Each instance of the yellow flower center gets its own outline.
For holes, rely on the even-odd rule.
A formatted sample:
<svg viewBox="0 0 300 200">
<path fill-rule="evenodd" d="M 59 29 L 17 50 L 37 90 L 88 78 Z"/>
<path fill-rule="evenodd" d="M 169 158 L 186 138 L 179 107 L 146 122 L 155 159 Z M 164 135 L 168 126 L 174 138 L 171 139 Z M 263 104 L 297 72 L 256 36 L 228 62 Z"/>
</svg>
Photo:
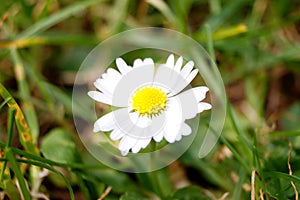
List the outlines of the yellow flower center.
<svg viewBox="0 0 300 200">
<path fill-rule="evenodd" d="M 158 115 L 166 108 L 167 98 L 167 94 L 160 89 L 162 88 L 150 86 L 146 86 L 136 90 L 131 99 L 132 108 L 133 108 L 132 112 L 137 112 L 142 116 L 146 116 L 150 117 Z"/>
</svg>

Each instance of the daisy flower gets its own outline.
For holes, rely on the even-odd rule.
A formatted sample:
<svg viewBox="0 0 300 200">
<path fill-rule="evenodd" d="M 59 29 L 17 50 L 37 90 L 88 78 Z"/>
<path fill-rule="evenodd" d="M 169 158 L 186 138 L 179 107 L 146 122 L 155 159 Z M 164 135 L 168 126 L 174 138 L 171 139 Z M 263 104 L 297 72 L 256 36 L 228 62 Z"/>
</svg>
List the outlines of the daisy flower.
<svg viewBox="0 0 300 200">
<path fill-rule="evenodd" d="M 198 69 L 194 69 L 194 61 L 189 61 L 183 66 L 183 58 L 179 57 L 176 62 L 172 53 L 165 63 L 160 65 L 156 68 L 152 59 L 147 57 L 145 60 L 137 59 L 134 61 L 133 66 L 129 66 L 122 58 L 117 58 L 116 63 L 118 70 L 110 68 L 99 78 L 94 82 L 94 86 L 100 91 L 89 91 L 88 94 L 91 98 L 99 102 L 110 105 L 114 108 L 111 112 L 99 118 L 94 124 L 93 132 L 107 132 L 111 131 L 110 136 L 111 140 L 119 140 L 118 148 L 123 156 L 127 155 L 129 152 L 136 153 L 142 149 L 146 148 L 152 139 L 156 142 L 160 142 L 164 139 L 170 143 L 181 140 L 182 136 L 189 136 L 192 132 L 191 127 L 185 123 L 185 120 L 194 118 L 200 112 L 211 109 L 210 103 L 201 102 L 205 97 L 208 89 L 205 85 L 184 90 L 196 76 L 198 73 Z"/>
</svg>

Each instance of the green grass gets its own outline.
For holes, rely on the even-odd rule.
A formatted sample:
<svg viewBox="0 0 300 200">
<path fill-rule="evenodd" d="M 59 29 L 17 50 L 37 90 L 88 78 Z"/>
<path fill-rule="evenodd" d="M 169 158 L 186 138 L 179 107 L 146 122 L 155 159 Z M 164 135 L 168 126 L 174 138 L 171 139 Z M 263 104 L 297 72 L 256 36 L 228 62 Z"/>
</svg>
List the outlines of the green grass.
<svg viewBox="0 0 300 200">
<path fill-rule="evenodd" d="M 175 0 L 130 0 L 44 1 L 8 0 L 1 3 L 0 10 L 0 180 L 1 194 L 11 199 L 38 199 L 38 196 L 45 195 L 52 199 L 96 199 L 105 193 L 105 199 L 221 199 L 252 199 L 298 199 L 297 195 L 300 191 L 300 103 L 299 99 L 300 95 L 300 23 L 299 2 L 295 0 L 280 1 L 192 0 L 179 1 Z M 203 45 L 218 67 L 226 88 L 227 113 L 223 132 L 217 144 L 206 158 L 199 159 L 199 142 L 191 146 L 179 160 L 165 168 L 151 173 L 133 174 L 116 171 L 100 163 L 92 158 L 81 143 L 72 118 L 72 88 L 75 74 L 86 56 L 98 43 L 122 31 L 148 26 L 169 28 L 186 34 Z M 91 120 L 91 116 L 80 103 L 76 102 L 74 112 L 85 120 Z M 57 196 L 57 191 L 65 191 L 63 196 Z M 46 176 L 41 176 L 45 169 L 50 170 Z M 61 155 L 57 156 L 57 148 L 61 151 Z M 205 129 L 205 124 L 200 123 L 200 127 Z M 255 171 L 255 175 L 251 182 L 251 176 Z M 140 57 L 152 56 L 144 54 Z M 290 163 L 292 171 L 287 167 Z M 195 85 L 202 83 L 196 81 Z M 134 59 L 127 55 L 130 60 Z"/>
</svg>

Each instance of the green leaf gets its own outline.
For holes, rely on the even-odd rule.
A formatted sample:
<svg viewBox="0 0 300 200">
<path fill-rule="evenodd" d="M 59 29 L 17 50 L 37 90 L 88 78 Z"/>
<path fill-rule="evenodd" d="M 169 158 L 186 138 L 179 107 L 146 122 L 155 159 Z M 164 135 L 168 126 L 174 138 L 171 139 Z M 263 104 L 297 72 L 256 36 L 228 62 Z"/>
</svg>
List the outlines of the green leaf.
<svg viewBox="0 0 300 200">
<path fill-rule="evenodd" d="M 269 180 L 268 181 L 268 186 L 267 184 L 269 194 L 270 194 L 277 199 L 293 199 L 294 193 L 294 191 L 290 182 L 291 181 L 292 181 L 296 184 L 299 184 L 300 182 L 300 178 L 294 175 L 291 175 L 284 173 L 276 171 L 271 171 L 273 172 L 264 172 L 264 174 L 263 175 L 271 179 Z"/>
<path fill-rule="evenodd" d="M 189 186 L 184 188 L 183 188 L 176 191 L 172 197 L 173 200 L 205 200 L 209 200 L 210 198 L 204 194 L 204 193 L 201 189 L 201 188 L 194 186 Z"/>
<path fill-rule="evenodd" d="M 41 151 L 46 158 L 57 162 L 66 163 L 74 163 L 79 161 L 80 159 L 79 153 L 77 149 L 76 145 L 72 139 L 70 133 L 63 129 L 55 129 L 51 131 L 44 138 L 42 142 L 41 149 Z"/>
<path fill-rule="evenodd" d="M 141 194 L 131 192 L 127 192 L 119 198 L 121 199 L 119 200 L 146 200 L 150 198 L 143 197 Z"/>
<path fill-rule="evenodd" d="M 114 192 L 117 193 L 123 193 L 127 191 L 137 191 L 136 185 L 134 183 L 129 177 L 126 173 L 119 172 L 111 169 L 103 169 L 101 170 L 93 171 L 91 174 L 96 178 L 106 184 L 112 187 Z"/>
<path fill-rule="evenodd" d="M 293 193 L 293 189 L 289 181 L 282 179 L 274 178 L 270 180 L 268 180 L 267 189 L 268 193 L 273 197 L 277 199 L 292 199 L 288 197 L 292 197 Z"/>
<path fill-rule="evenodd" d="M 2 184 L 3 184 L 3 188 L 1 189 L 3 189 L 5 194 L 11 199 L 17 200 L 21 200 L 21 197 L 19 191 L 18 193 L 18 188 L 15 186 L 13 181 L 9 179 L 5 180 L 4 180 Z"/>
</svg>

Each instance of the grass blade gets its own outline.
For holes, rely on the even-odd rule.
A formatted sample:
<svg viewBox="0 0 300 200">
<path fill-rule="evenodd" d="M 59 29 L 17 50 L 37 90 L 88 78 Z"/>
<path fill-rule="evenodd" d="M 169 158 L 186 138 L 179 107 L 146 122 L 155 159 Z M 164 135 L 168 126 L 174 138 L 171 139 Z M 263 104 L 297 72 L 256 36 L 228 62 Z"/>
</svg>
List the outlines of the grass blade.
<svg viewBox="0 0 300 200">
<path fill-rule="evenodd" d="M 271 132 L 267 135 L 270 135 L 272 137 L 295 137 L 300 136 L 300 131 L 274 131 L 272 132 Z"/>
<path fill-rule="evenodd" d="M 6 148 L 5 151 L 6 158 L 7 158 L 13 170 L 15 175 L 18 180 L 19 185 L 24 199 L 26 200 L 30 200 L 31 198 L 31 196 L 29 192 L 24 178 L 21 172 L 15 157 L 14 156 L 13 151 L 12 153 L 11 148 Z"/>
<path fill-rule="evenodd" d="M 71 200 L 75 200 L 75 198 L 73 190 L 71 185 L 67 179 L 62 173 L 50 166 L 46 164 L 39 162 L 30 160 L 18 159 L 16 160 L 19 162 L 25 163 L 37 166 L 43 168 L 47 169 L 61 176 L 66 184 L 67 189 L 68 188 L 70 195 Z"/>
<path fill-rule="evenodd" d="M 10 50 L 12 59 L 14 64 L 14 68 L 16 76 L 16 79 L 18 83 L 18 87 L 22 101 L 22 106 L 24 113 L 26 119 L 30 130 L 32 135 L 33 142 L 37 144 L 37 140 L 39 133 L 39 128 L 37 116 L 33 105 L 29 100 L 30 96 L 30 90 L 27 82 L 24 68 L 23 63 L 19 55 L 17 49 L 13 48 Z"/>
<path fill-rule="evenodd" d="M 165 2 L 161 0 L 147 0 L 148 3 L 160 11 L 168 20 L 173 26 L 177 27 L 177 20 L 176 16 L 171 10 Z"/>
<path fill-rule="evenodd" d="M 0 105 L 0 110 L 9 102 L 11 98 L 8 98 L 4 100 Z"/>
<path fill-rule="evenodd" d="M 243 198 L 241 198 L 241 194 L 243 187 L 243 186 L 246 176 L 245 170 L 242 168 L 240 168 L 239 175 L 238 174 L 239 179 L 238 182 L 235 187 L 232 197 L 233 200 L 239 200 Z"/>
<path fill-rule="evenodd" d="M 10 108 L 12 108 L 16 109 L 15 120 L 18 129 L 20 141 L 23 146 L 25 149 L 27 151 L 33 154 L 39 154 L 38 148 L 34 145 L 31 133 L 29 128 L 26 122 L 23 114 L 19 106 L 11 95 L 1 83 L 0 84 L 0 95 L 5 101 L 9 99 L 9 100 L 7 103 Z"/>
<path fill-rule="evenodd" d="M 287 179 L 287 180 L 296 182 L 296 183 L 300 184 L 300 178 L 294 175 L 290 175 L 282 172 L 275 171 L 273 172 L 265 172 L 263 173 L 265 177 L 274 178 L 274 177 L 279 178 Z"/>
<path fill-rule="evenodd" d="M 18 35 L 17 34 L 17 38 L 22 38 L 31 36 L 39 33 L 62 21 L 71 16 L 91 6 L 104 1 L 105 0 L 89 0 L 87 1 L 81 1 L 77 3 L 75 3 L 56 13 L 47 18 L 44 19 L 40 21 L 28 28 L 23 32 Z"/>
</svg>

